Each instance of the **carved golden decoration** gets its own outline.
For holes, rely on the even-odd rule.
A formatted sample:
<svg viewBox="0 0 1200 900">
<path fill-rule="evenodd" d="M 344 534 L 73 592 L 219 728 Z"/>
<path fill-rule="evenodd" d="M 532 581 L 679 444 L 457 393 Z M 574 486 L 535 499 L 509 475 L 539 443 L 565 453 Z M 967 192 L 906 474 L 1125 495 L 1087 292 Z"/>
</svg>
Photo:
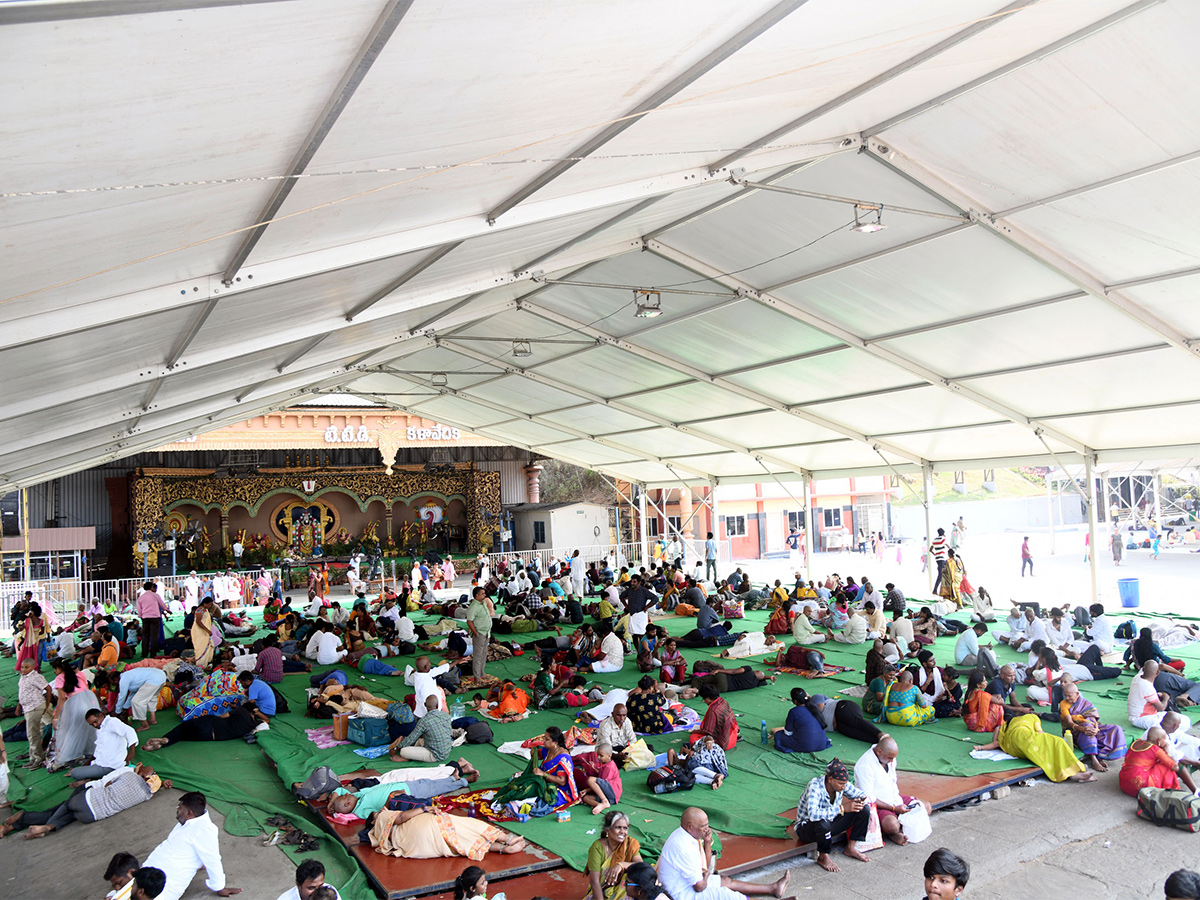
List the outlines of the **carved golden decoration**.
<svg viewBox="0 0 1200 900">
<path fill-rule="evenodd" d="M 225 517 L 234 506 L 242 506 L 254 517 L 272 497 L 290 496 L 311 502 L 327 492 L 347 494 L 363 512 L 374 501 L 381 501 L 389 513 L 396 502 L 409 503 L 416 497 L 438 496 L 448 504 L 452 499 L 463 499 L 466 508 L 468 550 L 490 549 L 493 531 L 499 527 L 500 501 L 500 474 L 467 468 L 430 474 L 419 470 L 398 470 L 390 474 L 353 469 L 306 469 L 233 478 L 190 473 L 178 475 L 142 471 L 133 479 L 132 528 L 135 534 L 155 526 L 177 507 L 191 504 L 207 511 L 217 510 Z M 302 489 L 302 481 L 315 480 L 317 487 L 310 495 Z M 485 510 L 492 514 L 491 522 L 484 515 Z M 385 545 L 394 535 L 385 535 Z"/>
</svg>

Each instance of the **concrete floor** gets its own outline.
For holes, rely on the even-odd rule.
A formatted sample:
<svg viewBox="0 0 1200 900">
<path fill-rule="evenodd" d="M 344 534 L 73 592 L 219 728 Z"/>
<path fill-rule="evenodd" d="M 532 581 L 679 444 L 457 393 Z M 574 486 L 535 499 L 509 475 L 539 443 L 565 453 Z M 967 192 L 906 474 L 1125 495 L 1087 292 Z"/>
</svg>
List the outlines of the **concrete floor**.
<svg viewBox="0 0 1200 900">
<path fill-rule="evenodd" d="M 964 896 L 970 900 L 1041 900 L 1048 897 L 1085 897 L 1090 900 L 1162 900 L 1164 879 L 1177 868 L 1200 868 L 1200 836 L 1143 822 L 1135 817 L 1136 801 L 1118 790 L 1116 767 L 1094 784 L 1053 784 L 1041 778 L 1026 787 L 1014 787 L 1011 796 L 959 810 L 937 812 L 932 819 L 934 834 L 922 844 L 900 847 L 890 844 L 870 854 L 871 862 L 865 864 L 834 854 L 843 872 L 829 875 L 807 859 L 792 867 L 792 892 L 799 898 L 819 896 L 824 900 L 910 900 L 923 894 L 923 863 L 932 850 L 946 846 L 972 865 L 971 881 Z M 742 875 L 744 881 L 774 881 L 788 865 L 781 864 Z"/>
<path fill-rule="evenodd" d="M 16 832 L 0 841 L 0 896 L 10 900 L 74 900 L 103 897 L 111 887 L 102 878 L 112 855 L 125 850 L 143 861 L 176 824 L 175 813 L 180 790 L 162 790 L 149 801 L 109 819 L 87 825 L 77 823 L 33 842 Z M 210 815 L 220 831 L 219 843 L 228 886 L 242 888 L 245 900 L 273 900 L 294 885 L 295 867 L 279 848 L 261 846 L 261 837 L 234 837 L 224 833 L 224 817 L 212 809 Z M 201 871 L 183 896 L 187 900 L 216 897 L 204 885 L 205 877 Z"/>
</svg>

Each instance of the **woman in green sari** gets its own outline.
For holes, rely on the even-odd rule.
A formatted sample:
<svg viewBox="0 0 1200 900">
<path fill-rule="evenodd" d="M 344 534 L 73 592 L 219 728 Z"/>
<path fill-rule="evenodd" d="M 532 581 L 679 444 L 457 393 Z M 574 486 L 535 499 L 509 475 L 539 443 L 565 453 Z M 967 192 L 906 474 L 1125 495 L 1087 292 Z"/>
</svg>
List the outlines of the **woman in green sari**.
<svg viewBox="0 0 1200 900">
<path fill-rule="evenodd" d="M 629 818 L 623 813 L 614 809 L 606 814 L 599 839 L 594 842 L 589 850 L 585 871 L 590 883 L 590 890 L 583 900 L 623 900 L 626 896 L 624 871 L 634 864 L 643 862 L 638 840 L 629 835 Z"/>
</svg>

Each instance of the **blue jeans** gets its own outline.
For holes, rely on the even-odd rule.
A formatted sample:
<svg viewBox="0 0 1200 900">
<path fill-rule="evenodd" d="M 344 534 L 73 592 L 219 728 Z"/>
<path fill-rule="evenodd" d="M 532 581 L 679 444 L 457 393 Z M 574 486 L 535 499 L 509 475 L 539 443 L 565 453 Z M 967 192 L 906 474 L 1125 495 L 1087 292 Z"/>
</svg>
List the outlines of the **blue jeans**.
<svg viewBox="0 0 1200 900">
<path fill-rule="evenodd" d="M 362 672 L 367 675 L 375 675 L 392 676 L 397 675 L 401 672 L 396 668 L 388 665 L 373 657 L 365 657 L 362 663 Z"/>
</svg>

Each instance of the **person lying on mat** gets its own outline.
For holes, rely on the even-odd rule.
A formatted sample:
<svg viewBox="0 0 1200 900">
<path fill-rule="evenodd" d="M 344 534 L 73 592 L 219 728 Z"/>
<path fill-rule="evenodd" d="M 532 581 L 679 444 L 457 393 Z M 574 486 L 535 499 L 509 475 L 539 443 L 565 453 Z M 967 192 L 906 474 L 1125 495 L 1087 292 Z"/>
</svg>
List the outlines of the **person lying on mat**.
<svg viewBox="0 0 1200 900">
<path fill-rule="evenodd" d="M 88 824 L 107 818 L 148 800 L 162 787 L 172 788 L 172 781 L 160 779 L 152 768 L 139 763 L 136 767 L 124 767 L 115 769 L 99 780 L 79 784 L 69 798 L 56 806 L 43 811 L 27 810 L 9 817 L 0 826 L 0 837 L 23 828 L 28 828 L 27 838 L 40 838 L 53 831 L 60 830 L 76 820 Z"/>
<path fill-rule="evenodd" d="M 705 685 L 713 685 L 719 693 L 725 693 L 756 688 L 775 681 L 775 676 L 756 670 L 750 665 L 732 669 L 715 667 L 706 672 L 695 672 L 689 683 L 692 689 L 698 690 Z M 680 694 L 685 699 L 690 699 L 697 695 L 685 689 Z"/>
<path fill-rule="evenodd" d="M 1043 770 L 1049 779 L 1057 783 L 1068 779 L 1080 782 L 1093 782 L 1097 780 L 1094 774 L 1085 770 L 1085 766 L 1076 758 L 1071 748 L 1063 738 L 1043 732 L 1040 719 L 1036 715 L 1026 714 L 1004 721 L 996 731 L 993 741 L 985 745 L 975 745 L 972 750 L 982 751 L 999 749 L 1008 754 L 1026 759 Z"/>
<path fill-rule="evenodd" d="M 525 850 L 525 839 L 489 824 L 484 820 L 419 809 L 395 811 L 385 809 L 376 814 L 369 835 L 370 844 L 377 852 L 387 855 L 411 859 L 425 859 L 449 857 L 464 857 L 478 861 L 483 859 L 488 852 L 515 854 Z"/>
<path fill-rule="evenodd" d="M 743 658 L 758 655 L 769 651 L 780 644 L 775 635 L 762 632 L 745 632 L 740 635 L 733 645 L 720 653 L 722 658 Z"/>
<path fill-rule="evenodd" d="M 658 863 L 658 876 L 668 895 L 676 900 L 740 900 L 747 896 L 783 897 L 790 880 L 790 871 L 773 883 L 763 884 L 737 881 L 716 873 L 717 857 L 713 849 L 713 834 L 705 810 L 691 806 L 682 813 L 680 825 L 665 841 Z"/>
<path fill-rule="evenodd" d="M 364 819 L 384 808 L 392 794 L 404 794 L 417 799 L 429 799 L 462 790 L 479 778 L 478 771 L 465 771 L 456 763 L 450 763 L 459 774 L 453 777 L 435 778 L 424 777 L 421 770 L 410 770 L 410 776 L 405 781 L 381 783 L 352 792 L 344 788 L 335 789 L 327 807 L 331 814 L 352 814 Z"/>
</svg>

